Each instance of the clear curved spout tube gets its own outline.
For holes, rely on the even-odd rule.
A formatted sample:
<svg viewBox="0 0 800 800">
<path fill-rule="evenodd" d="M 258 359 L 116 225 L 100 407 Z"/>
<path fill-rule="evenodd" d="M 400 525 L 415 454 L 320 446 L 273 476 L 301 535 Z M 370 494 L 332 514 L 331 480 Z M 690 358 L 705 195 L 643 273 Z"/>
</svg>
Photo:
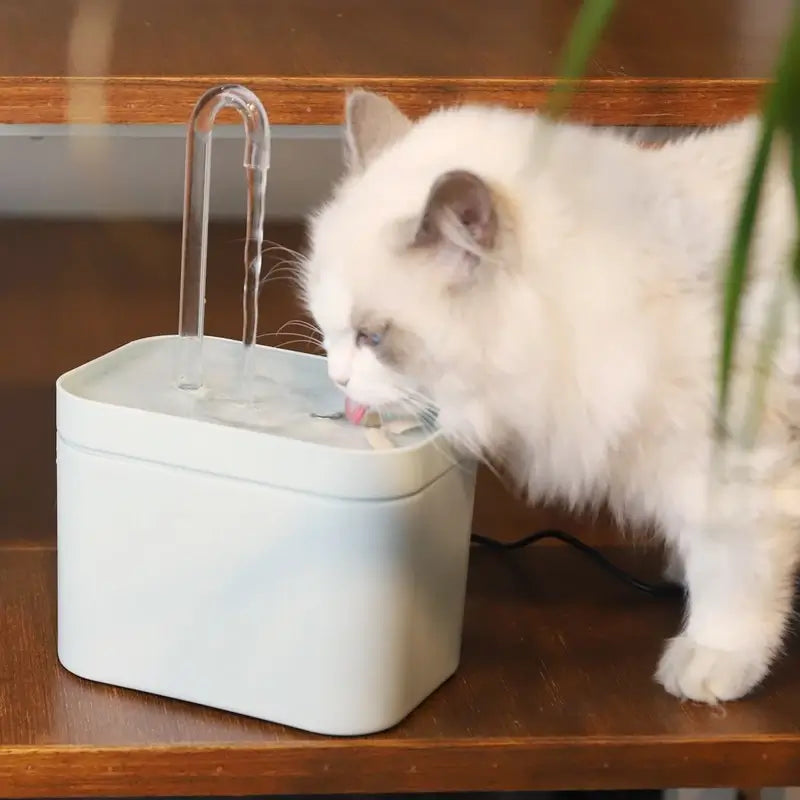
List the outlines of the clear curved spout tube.
<svg viewBox="0 0 800 800">
<path fill-rule="evenodd" d="M 258 303 L 264 218 L 264 203 L 270 155 L 269 121 L 265 109 L 256 95 L 245 87 L 233 85 L 215 87 L 206 92 L 197 103 L 190 118 L 187 136 L 179 323 L 178 386 L 184 389 L 198 389 L 202 384 L 202 345 L 206 291 L 210 164 L 214 121 L 220 110 L 227 107 L 235 108 L 242 117 L 246 135 L 244 162 L 247 180 L 247 208 L 243 305 L 243 338 L 245 365 L 256 341 L 258 320 Z"/>
</svg>

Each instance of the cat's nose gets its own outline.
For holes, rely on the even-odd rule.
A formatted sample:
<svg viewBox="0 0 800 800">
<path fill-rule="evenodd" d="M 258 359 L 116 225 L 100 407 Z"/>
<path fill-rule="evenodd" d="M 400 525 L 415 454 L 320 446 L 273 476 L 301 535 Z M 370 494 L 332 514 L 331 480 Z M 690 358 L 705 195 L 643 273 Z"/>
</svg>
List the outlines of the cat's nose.
<svg viewBox="0 0 800 800">
<path fill-rule="evenodd" d="M 330 376 L 332 380 L 339 388 L 344 389 L 347 385 L 350 379 L 346 376 L 335 374 L 333 374 Z"/>
</svg>

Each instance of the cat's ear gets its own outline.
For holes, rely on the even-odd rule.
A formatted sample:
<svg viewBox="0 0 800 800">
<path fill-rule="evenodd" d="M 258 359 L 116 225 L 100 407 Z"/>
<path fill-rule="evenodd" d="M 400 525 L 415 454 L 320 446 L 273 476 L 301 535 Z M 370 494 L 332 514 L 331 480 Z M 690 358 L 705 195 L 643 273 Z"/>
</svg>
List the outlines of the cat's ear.
<svg viewBox="0 0 800 800">
<path fill-rule="evenodd" d="M 479 176 L 464 170 L 446 172 L 436 180 L 429 191 L 424 210 L 416 231 L 413 243 L 414 247 L 445 248 L 458 257 L 468 266 L 475 266 L 486 253 L 492 250 L 496 242 L 498 233 L 498 216 L 495 199 L 491 189 Z"/>
<path fill-rule="evenodd" d="M 345 117 L 345 159 L 349 170 L 362 170 L 383 150 L 404 136 L 412 126 L 412 122 L 387 97 L 359 89 L 348 93 L 346 100 Z"/>
</svg>

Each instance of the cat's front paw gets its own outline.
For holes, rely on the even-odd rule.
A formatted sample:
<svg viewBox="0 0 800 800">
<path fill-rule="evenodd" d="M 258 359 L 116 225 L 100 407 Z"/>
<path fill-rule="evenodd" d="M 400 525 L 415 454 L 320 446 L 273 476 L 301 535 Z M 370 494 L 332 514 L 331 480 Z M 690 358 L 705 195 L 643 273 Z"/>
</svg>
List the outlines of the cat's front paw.
<svg viewBox="0 0 800 800">
<path fill-rule="evenodd" d="M 769 655 L 760 649 L 752 649 L 729 651 L 711 648 L 698 643 L 686 635 L 680 635 L 669 642 L 662 656 L 656 674 L 656 680 L 671 694 L 682 699 L 712 704 L 738 699 L 746 694 L 764 678 L 769 669 Z"/>
</svg>

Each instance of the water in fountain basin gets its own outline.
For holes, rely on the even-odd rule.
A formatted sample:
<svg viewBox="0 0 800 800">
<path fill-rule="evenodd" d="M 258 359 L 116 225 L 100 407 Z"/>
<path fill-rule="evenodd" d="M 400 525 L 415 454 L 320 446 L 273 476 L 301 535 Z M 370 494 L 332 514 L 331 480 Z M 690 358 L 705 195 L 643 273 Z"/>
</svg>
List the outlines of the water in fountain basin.
<svg viewBox="0 0 800 800">
<path fill-rule="evenodd" d="M 105 359 L 100 359 L 87 374 L 82 386 L 73 386 L 73 391 L 95 401 L 248 429 L 325 445 L 350 449 L 371 449 L 363 428 L 341 419 L 322 419 L 311 415 L 334 415 L 343 409 L 343 395 L 330 383 L 325 358 L 274 348 L 256 346 L 251 349 L 252 376 L 250 397 L 243 400 L 241 392 L 242 342 L 204 336 L 204 385 L 191 392 L 177 386 L 174 367 L 179 341 L 176 337 L 156 337 L 138 341 L 124 348 L 125 358 L 118 352 L 113 360 L 113 370 L 103 367 Z M 417 445 L 430 435 L 419 427 L 393 437 L 397 447 Z"/>
</svg>

